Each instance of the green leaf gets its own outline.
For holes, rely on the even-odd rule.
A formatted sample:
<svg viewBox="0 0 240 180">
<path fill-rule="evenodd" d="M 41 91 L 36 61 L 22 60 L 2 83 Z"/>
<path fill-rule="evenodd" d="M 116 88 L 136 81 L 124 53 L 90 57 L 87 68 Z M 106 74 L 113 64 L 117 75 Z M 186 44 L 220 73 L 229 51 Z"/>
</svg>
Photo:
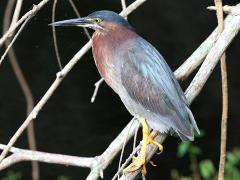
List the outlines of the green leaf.
<svg viewBox="0 0 240 180">
<path fill-rule="evenodd" d="M 190 148 L 190 152 L 191 154 L 196 156 L 197 155 L 201 154 L 202 152 L 200 148 L 196 146 L 191 146 Z"/>
<path fill-rule="evenodd" d="M 227 161 L 230 165 L 234 166 L 235 165 L 238 163 L 238 159 L 237 156 L 234 156 L 236 155 L 231 152 L 228 152 L 227 155 Z"/>
<path fill-rule="evenodd" d="M 191 142 L 189 141 L 184 141 L 186 142 L 181 142 L 178 146 L 178 148 L 177 157 L 182 158 L 185 154 L 186 156 L 186 154 L 189 150 L 189 148 L 191 144 Z"/>
<path fill-rule="evenodd" d="M 214 176 L 215 172 L 215 168 L 211 160 L 207 159 L 200 162 L 200 172 L 202 176 L 204 179 L 208 179 Z"/>
</svg>

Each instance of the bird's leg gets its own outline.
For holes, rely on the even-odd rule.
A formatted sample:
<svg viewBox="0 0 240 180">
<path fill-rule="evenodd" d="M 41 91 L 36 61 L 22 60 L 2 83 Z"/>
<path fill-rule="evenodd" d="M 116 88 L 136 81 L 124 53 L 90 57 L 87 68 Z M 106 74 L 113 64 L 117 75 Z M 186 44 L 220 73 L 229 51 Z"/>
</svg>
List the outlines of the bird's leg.
<svg viewBox="0 0 240 180">
<path fill-rule="evenodd" d="M 143 140 L 142 141 L 140 152 L 138 156 L 139 157 L 133 157 L 133 161 L 128 167 L 124 169 L 124 172 L 133 172 L 141 168 L 142 168 L 142 174 L 145 175 L 146 175 L 147 171 L 146 170 L 146 154 L 147 144 L 151 143 L 157 146 L 160 152 L 164 151 L 163 150 L 163 146 L 154 140 L 154 139 L 157 135 L 158 134 L 157 131 L 152 131 L 149 135 L 148 132 L 148 126 L 145 119 L 141 117 L 138 117 L 139 120 L 142 125 Z"/>
<path fill-rule="evenodd" d="M 148 126 L 145 119 L 141 117 L 138 117 L 138 119 L 142 125 L 143 140 L 142 141 L 140 152 L 138 156 L 139 157 L 133 157 L 133 161 L 128 167 L 124 169 L 124 172 L 133 172 L 143 167 L 142 172 L 145 175 L 147 171 L 146 170 L 146 163 L 145 165 L 146 157 L 146 151 L 147 145 L 149 141 L 148 132 Z"/>
</svg>

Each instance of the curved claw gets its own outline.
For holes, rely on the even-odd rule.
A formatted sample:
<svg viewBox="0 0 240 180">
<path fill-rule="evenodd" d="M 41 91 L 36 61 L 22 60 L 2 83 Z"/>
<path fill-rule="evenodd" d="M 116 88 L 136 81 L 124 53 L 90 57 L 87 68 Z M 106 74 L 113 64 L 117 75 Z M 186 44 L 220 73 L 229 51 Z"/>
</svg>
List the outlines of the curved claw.
<svg viewBox="0 0 240 180">
<path fill-rule="evenodd" d="M 135 157 L 134 155 L 133 160 L 133 162 L 127 167 L 122 171 L 125 173 L 127 173 L 136 171 L 141 168 L 142 168 L 142 174 L 145 176 L 147 172 L 146 169 L 146 167 L 145 160 L 140 157 Z"/>
</svg>

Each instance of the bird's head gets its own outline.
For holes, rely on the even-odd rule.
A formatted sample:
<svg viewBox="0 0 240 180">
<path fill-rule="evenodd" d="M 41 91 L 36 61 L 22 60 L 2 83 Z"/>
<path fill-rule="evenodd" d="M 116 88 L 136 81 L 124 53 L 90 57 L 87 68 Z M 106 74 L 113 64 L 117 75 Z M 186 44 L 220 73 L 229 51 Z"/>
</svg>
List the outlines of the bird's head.
<svg viewBox="0 0 240 180">
<path fill-rule="evenodd" d="M 55 22 L 49 25 L 56 26 L 70 26 L 85 27 L 90 28 L 96 31 L 98 30 L 102 31 L 106 31 L 110 29 L 116 28 L 120 26 L 122 26 L 129 29 L 133 29 L 132 28 L 128 22 L 127 20 L 126 20 L 121 16 L 114 12 L 106 10 L 101 10 L 103 11 L 98 11 L 94 12 L 89 15 L 85 17 L 73 19 L 66 20 Z"/>
</svg>

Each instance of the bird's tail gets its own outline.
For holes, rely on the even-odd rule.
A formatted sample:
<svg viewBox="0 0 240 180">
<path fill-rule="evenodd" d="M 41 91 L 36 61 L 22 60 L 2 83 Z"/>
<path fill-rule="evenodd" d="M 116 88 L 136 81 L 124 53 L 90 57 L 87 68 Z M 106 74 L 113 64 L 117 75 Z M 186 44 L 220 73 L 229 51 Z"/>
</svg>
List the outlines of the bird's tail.
<svg viewBox="0 0 240 180">
<path fill-rule="evenodd" d="M 200 133 L 200 132 L 198 128 L 197 124 L 193 115 L 191 111 L 187 106 L 186 108 L 189 115 L 189 117 L 192 127 L 196 130 L 199 135 Z"/>
</svg>

